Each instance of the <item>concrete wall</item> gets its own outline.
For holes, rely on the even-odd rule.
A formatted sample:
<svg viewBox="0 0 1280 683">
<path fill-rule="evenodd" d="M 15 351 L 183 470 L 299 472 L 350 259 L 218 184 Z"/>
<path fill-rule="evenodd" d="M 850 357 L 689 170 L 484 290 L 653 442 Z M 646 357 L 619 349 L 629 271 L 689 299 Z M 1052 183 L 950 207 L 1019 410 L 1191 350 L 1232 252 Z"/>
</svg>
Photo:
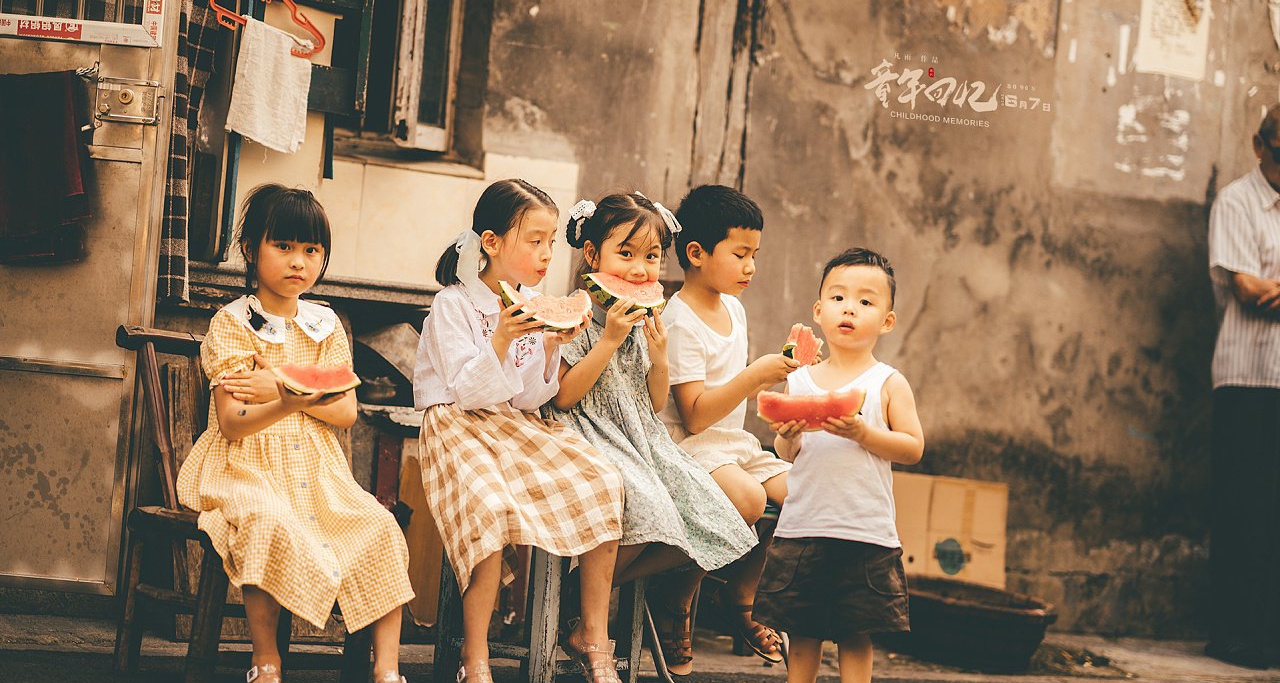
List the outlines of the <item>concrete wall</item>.
<svg viewBox="0 0 1280 683">
<path fill-rule="evenodd" d="M 743 297 L 751 316 L 753 355 L 776 349 L 792 321 L 807 320 L 823 261 L 855 243 L 882 250 L 898 265 L 900 325 L 880 348 L 882 358 L 900 367 L 915 387 L 930 444 L 921 471 L 1009 482 L 1010 585 L 1060 605 L 1059 629 L 1170 636 L 1200 634 L 1206 559 L 1208 368 L 1215 322 L 1205 266 L 1206 208 L 1217 188 L 1250 168 L 1249 134 L 1264 107 L 1275 101 L 1277 49 L 1264 3 L 1200 2 L 1199 11 L 1210 13 L 1205 75 L 1199 80 L 1137 72 L 1142 3 L 1038 0 L 916 0 L 912 2 L 653 2 L 636 6 L 600 1 L 541 4 L 527 0 L 497 4 L 491 50 L 484 147 L 501 153 L 576 159 L 585 196 L 639 187 L 673 206 L 691 183 L 739 182 L 765 209 L 767 227 L 758 282 Z M 914 110 L 895 81 L 884 106 L 868 85 L 883 60 L 966 81 L 1001 89 L 993 112 L 917 98 Z"/>
</svg>

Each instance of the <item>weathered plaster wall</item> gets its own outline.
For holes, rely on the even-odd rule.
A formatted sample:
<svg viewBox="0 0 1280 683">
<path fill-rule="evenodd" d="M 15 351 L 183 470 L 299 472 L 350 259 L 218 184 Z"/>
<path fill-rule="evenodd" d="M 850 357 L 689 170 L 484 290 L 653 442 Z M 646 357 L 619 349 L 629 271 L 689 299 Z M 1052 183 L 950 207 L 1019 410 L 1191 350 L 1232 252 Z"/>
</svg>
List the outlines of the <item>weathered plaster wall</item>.
<svg viewBox="0 0 1280 683">
<path fill-rule="evenodd" d="M 743 298 L 751 314 L 753 354 L 776 349 L 791 321 L 807 319 L 822 262 L 844 247 L 862 243 L 887 253 L 898 266 L 900 325 L 880 349 L 914 384 L 930 442 L 921 471 L 1009 482 L 1010 585 L 1059 604 L 1062 629 L 1137 634 L 1182 635 L 1200 633 L 1206 558 L 1208 371 L 1215 322 L 1205 269 L 1206 208 L 1217 188 L 1249 169 L 1248 137 L 1263 107 L 1276 100 L 1278 52 L 1263 2 L 1199 4 L 1212 15 L 1206 78 L 1198 82 L 1134 71 L 1141 1 L 999 0 L 656 2 L 622 5 L 601 1 L 542 4 L 526 0 L 501 4 L 494 22 L 484 146 L 508 154 L 563 156 L 578 163 L 585 195 L 637 187 L 673 205 L 691 183 L 740 182 L 765 209 L 767 224 L 760 274 Z M 987 85 L 1035 105 L 982 112 L 918 99 L 914 112 L 971 119 L 979 124 L 911 120 L 895 83 L 886 108 L 866 86 L 883 60 Z"/>
</svg>

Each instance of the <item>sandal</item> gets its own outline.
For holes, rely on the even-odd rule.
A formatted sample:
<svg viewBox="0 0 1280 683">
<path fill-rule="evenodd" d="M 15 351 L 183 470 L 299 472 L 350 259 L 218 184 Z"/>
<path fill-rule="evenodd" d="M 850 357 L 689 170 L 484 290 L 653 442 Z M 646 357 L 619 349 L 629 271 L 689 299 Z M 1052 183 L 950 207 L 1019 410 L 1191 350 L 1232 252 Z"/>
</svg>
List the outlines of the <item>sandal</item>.
<svg viewBox="0 0 1280 683">
<path fill-rule="evenodd" d="M 658 645 L 671 677 L 680 678 L 687 676 L 692 672 L 680 673 L 671 671 L 669 667 L 689 664 L 693 659 L 691 624 L 691 616 L 688 608 L 680 609 L 672 606 L 656 596 L 646 596 L 646 600 L 657 637 Z"/>
<path fill-rule="evenodd" d="M 492 673 L 487 663 L 477 665 L 469 672 L 465 666 L 460 666 L 458 670 L 456 679 L 457 683 L 493 683 Z"/>
<path fill-rule="evenodd" d="M 617 670 L 617 661 L 614 655 L 615 641 L 609 640 L 605 647 L 597 643 L 584 643 L 582 647 L 573 644 L 570 639 L 566 638 L 561 647 L 578 665 L 586 683 L 621 683 Z"/>
<path fill-rule="evenodd" d="M 259 666 L 252 666 L 246 673 L 246 683 L 282 683 L 281 672 L 279 667 L 271 664 L 266 664 Z"/>
<path fill-rule="evenodd" d="M 709 602 L 713 612 L 726 630 L 744 644 L 755 654 L 770 664 L 778 664 L 783 662 L 785 657 L 785 641 L 779 632 L 752 619 L 753 604 L 728 605 L 724 602 L 722 589 L 717 589 L 710 597 Z M 766 648 L 775 646 L 777 651 L 770 653 Z"/>
</svg>

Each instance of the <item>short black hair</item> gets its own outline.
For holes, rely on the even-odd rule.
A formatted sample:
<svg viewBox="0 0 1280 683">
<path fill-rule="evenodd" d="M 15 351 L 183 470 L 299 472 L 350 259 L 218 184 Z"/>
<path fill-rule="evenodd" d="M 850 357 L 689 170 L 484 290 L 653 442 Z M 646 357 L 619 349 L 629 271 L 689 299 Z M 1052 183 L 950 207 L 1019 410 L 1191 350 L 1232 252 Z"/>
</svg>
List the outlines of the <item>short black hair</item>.
<svg viewBox="0 0 1280 683">
<path fill-rule="evenodd" d="M 860 247 L 854 247 L 845 251 L 828 261 L 824 268 L 819 288 L 820 293 L 830 272 L 839 267 L 858 266 L 871 266 L 882 270 L 887 276 L 890 288 L 890 309 L 892 311 L 896 297 L 896 282 L 893 268 L 888 259 L 875 251 Z"/>
<path fill-rule="evenodd" d="M 321 245 L 324 250 L 324 258 L 317 281 L 323 277 L 330 260 L 331 242 L 330 223 L 322 206 L 309 190 L 298 188 L 290 188 L 274 183 L 266 183 L 253 188 L 243 201 L 240 222 L 236 238 L 245 261 L 245 287 L 247 292 L 254 293 L 258 252 L 262 243 L 277 240 Z"/>
<path fill-rule="evenodd" d="M 703 185 L 694 188 L 685 196 L 675 214 L 683 229 L 675 237 L 676 254 L 683 270 L 691 267 L 686 251 L 689 244 L 697 241 L 709 254 L 722 241 L 726 239 L 730 228 L 741 228 L 762 231 L 764 224 L 762 212 L 756 203 L 740 191 L 723 185 Z"/>
</svg>

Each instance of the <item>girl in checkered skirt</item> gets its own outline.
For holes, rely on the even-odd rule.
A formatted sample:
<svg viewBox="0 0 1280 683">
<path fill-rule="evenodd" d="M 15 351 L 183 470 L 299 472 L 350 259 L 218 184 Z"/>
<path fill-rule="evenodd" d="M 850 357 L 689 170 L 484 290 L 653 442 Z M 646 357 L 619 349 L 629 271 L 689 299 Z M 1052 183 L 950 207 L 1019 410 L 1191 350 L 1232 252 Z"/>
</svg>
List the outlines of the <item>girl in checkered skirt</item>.
<svg viewBox="0 0 1280 683">
<path fill-rule="evenodd" d="M 539 418 L 538 408 L 557 393 L 561 346 L 581 333 L 586 324 L 564 332 L 545 331 L 516 306 L 504 307 L 499 296 L 499 280 L 519 286 L 527 298 L 546 274 L 557 229 L 558 209 L 546 193 L 522 180 L 502 180 L 488 187 L 477 202 L 471 229 L 463 231 L 437 264 L 436 280 L 446 287 L 436 294 L 421 334 L 414 377 L 415 405 L 425 412 L 419 447 L 420 468 L 427 501 L 462 591 L 464 640 L 459 681 L 489 681 L 487 629 L 500 584 L 514 575 L 504 550 L 513 545 L 531 545 L 560 556 L 578 556 L 581 568 L 581 620 L 561 643 L 591 683 L 618 682 L 606 624 L 613 571 L 621 530 L 623 485 L 617 472 L 579 436 L 559 423 Z"/>
<path fill-rule="evenodd" d="M 238 241 L 245 261 L 248 294 L 215 313 L 201 348 L 203 367 L 213 390 L 208 427 L 182 465 L 178 480 L 179 501 L 199 513 L 198 526 L 209 536 L 233 585 L 241 586 L 253 648 L 249 682 L 279 683 L 281 674 L 275 633 L 281 607 L 323 629 L 336 600 L 349 630 L 372 627 L 376 682 L 403 683 L 397 667 L 402 605 L 412 598 L 405 539 L 391 514 L 355 481 L 333 428 L 349 428 L 357 419 L 354 393 L 299 395 L 285 389 L 268 368 L 281 363 L 352 367 L 350 347 L 339 317 L 326 306 L 298 299 L 322 276 L 329 259 L 330 227 L 323 209 L 309 191 L 267 184 L 253 189 L 244 206 Z"/>
</svg>

